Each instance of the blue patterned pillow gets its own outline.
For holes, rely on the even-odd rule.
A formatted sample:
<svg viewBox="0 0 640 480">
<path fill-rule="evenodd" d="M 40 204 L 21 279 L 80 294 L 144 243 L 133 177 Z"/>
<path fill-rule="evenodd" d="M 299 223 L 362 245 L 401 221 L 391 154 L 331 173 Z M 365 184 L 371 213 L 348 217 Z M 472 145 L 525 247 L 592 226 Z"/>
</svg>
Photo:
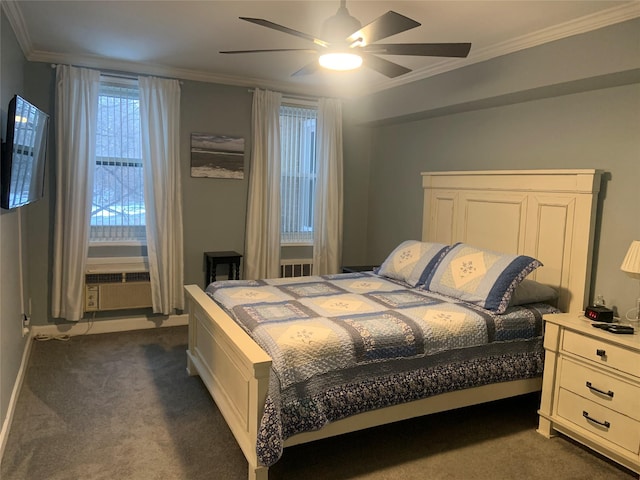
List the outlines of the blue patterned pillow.
<svg viewBox="0 0 640 480">
<path fill-rule="evenodd" d="M 421 242 L 414 240 L 408 240 L 403 242 L 392 251 L 376 272 L 379 275 L 402 281 L 409 285 L 414 287 L 423 284 L 430 274 L 437 263 L 451 247 L 447 245 L 436 243 Z"/>
<path fill-rule="evenodd" d="M 539 261 L 531 257 L 523 255 L 510 255 L 477 248 L 461 243 L 452 247 L 435 269 L 431 277 L 426 279 L 425 289 L 469 302 L 496 313 L 503 313 L 508 306 L 513 292 L 520 282 L 531 272 L 542 265 Z"/>
</svg>

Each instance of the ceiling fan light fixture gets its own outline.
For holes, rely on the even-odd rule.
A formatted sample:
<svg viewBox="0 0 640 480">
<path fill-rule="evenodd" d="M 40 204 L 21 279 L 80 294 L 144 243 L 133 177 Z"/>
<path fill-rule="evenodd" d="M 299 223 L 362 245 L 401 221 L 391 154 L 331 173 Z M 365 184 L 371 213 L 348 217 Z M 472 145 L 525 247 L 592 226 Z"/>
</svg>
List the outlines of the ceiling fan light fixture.
<svg viewBox="0 0 640 480">
<path fill-rule="evenodd" d="M 315 60 L 293 73 L 292 77 L 316 73 L 320 67 L 336 71 L 349 71 L 364 66 L 390 78 L 394 78 L 412 71 L 411 69 L 383 58 L 378 55 L 396 55 L 430 57 L 467 57 L 472 43 L 404 43 L 382 44 L 376 42 L 389 37 L 419 27 L 420 23 L 410 18 L 390 10 L 364 26 L 354 17 L 350 15 L 346 7 L 346 0 L 340 0 L 340 6 L 337 12 L 323 23 L 321 38 L 260 18 L 238 17 L 243 20 L 315 43 L 316 48 L 287 48 L 223 51 L 219 52 L 226 54 L 240 53 L 291 52 L 307 52 L 316 54 Z"/>
<path fill-rule="evenodd" d="M 318 62 L 322 67 L 333 70 L 345 71 L 357 69 L 362 65 L 363 61 L 361 56 L 350 52 L 332 52 L 320 55 Z"/>
</svg>

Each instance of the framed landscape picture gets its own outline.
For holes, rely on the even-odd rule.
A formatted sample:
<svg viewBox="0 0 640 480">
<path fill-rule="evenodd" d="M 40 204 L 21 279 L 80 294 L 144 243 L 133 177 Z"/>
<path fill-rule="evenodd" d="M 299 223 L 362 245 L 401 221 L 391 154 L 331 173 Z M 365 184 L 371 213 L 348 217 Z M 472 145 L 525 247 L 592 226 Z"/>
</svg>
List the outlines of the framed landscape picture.
<svg viewBox="0 0 640 480">
<path fill-rule="evenodd" d="M 244 179 L 244 137 L 239 137 L 201 133 L 191 133 L 191 177 L 198 177 L 238 179 Z"/>
</svg>

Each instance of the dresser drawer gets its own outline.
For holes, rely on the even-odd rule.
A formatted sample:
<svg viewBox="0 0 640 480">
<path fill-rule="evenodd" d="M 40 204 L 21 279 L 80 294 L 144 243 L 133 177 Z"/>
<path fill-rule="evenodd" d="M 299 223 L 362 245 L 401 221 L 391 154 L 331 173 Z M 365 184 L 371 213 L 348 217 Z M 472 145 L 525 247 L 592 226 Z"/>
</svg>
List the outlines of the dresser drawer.
<svg viewBox="0 0 640 480">
<path fill-rule="evenodd" d="M 562 346 L 563 350 L 574 354 L 597 363 L 603 365 L 640 377 L 640 356 L 636 353 L 621 346 L 613 344 L 601 339 L 591 337 L 567 330 L 565 330 Z"/>
<path fill-rule="evenodd" d="M 561 363 L 559 386 L 594 402 L 640 421 L 640 386 L 632 384 L 597 370 L 588 367 L 566 358 L 562 358 Z"/>
<path fill-rule="evenodd" d="M 640 449 L 640 423 L 630 418 L 566 390 L 562 388 L 559 391 L 557 410 L 557 415 L 584 429 L 598 436 L 607 442 L 613 443 L 637 456 Z"/>
</svg>

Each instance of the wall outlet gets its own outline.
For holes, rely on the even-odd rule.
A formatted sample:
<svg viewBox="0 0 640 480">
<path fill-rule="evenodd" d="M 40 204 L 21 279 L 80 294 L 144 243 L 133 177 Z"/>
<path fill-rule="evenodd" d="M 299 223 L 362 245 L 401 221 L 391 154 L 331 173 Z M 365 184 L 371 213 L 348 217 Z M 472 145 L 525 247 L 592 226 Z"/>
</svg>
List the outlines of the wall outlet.
<svg viewBox="0 0 640 480">
<path fill-rule="evenodd" d="M 30 324 L 30 318 L 27 314 L 23 314 L 22 321 L 22 337 L 28 336 L 30 332 L 29 326 Z"/>
</svg>

